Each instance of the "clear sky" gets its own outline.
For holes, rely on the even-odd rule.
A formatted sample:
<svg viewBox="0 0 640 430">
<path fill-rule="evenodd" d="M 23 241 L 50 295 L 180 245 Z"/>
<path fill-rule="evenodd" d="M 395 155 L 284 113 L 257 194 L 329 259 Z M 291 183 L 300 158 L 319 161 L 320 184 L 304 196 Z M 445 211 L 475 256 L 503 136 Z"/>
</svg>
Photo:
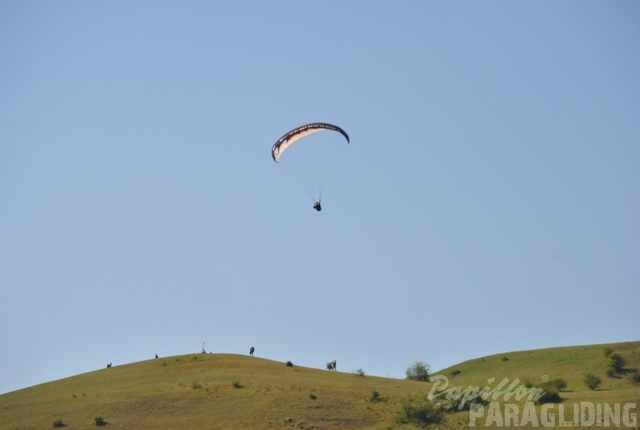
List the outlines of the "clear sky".
<svg viewBox="0 0 640 430">
<path fill-rule="evenodd" d="M 340 371 L 402 378 L 411 362 L 426 361 L 435 371 L 474 357 L 517 350 L 640 339 L 640 3 L 633 1 L 492 1 L 488 2 L 374 1 L 159 1 L 2 1 L 0 14 L 0 393 L 113 365 L 170 355 L 206 351 L 247 354 L 253 344 L 257 356 L 318 368 L 335 359 Z M 335 123 L 348 131 L 352 141 L 341 154 L 323 194 L 323 212 L 314 212 L 310 198 L 270 156 L 271 145 L 287 130 L 314 120 Z M 313 136 L 317 145 L 340 136 L 324 131 Z"/>
</svg>

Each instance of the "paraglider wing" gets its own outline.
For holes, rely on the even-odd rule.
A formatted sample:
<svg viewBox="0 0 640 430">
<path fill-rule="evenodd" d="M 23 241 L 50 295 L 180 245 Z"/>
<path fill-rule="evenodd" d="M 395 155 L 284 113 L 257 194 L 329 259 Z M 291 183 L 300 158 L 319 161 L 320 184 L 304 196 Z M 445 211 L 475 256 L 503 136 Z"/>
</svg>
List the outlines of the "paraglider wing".
<svg viewBox="0 0 640 430">
<path fill-rule="evenodd" d="M 344 130 L 337 126 L 326 123 L 310 123 L 296 128 L 288 132 L 284 135 L 273 145 L 272 152 L 272 156 L 275 162 L 278 163 L 281 156 L 288 148 L 296 142 L 304 137 L 317 132 L 325 130 L 335 131 L 341 133 L 349 143 L 349 136 Z"/>
</svg>

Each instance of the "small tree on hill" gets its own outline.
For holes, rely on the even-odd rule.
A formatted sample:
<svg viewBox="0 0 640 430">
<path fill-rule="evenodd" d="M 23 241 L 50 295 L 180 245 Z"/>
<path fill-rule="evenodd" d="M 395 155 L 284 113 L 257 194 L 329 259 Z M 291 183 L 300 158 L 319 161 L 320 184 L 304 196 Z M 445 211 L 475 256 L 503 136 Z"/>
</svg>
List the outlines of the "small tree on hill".
<svg viewBox="0 0 640 430">
<path fill-rule="evenodd" d="M 418 381 L 429 382 L 429 377 L 430 367 L 426 362 L 417 361 L 407 368 L 406 373 L 406 378 L 410 380 L 414 380 Z"/>
</svg>

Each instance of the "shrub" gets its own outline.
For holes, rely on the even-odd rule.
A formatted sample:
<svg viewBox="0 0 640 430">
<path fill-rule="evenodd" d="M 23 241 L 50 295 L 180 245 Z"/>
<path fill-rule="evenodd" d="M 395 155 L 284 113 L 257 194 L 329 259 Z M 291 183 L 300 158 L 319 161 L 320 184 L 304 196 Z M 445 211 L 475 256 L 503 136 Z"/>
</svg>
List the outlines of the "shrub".
<svg viewBox="0 0 640 430">
<path fill-rule="evenodd" d="M 558 391 L 562 391 L 566 389 L 568 385 L 567 385 L 566 381 L 561 378 L 555 378 L 548 381 L 547 384 L 553 387 Z"/>
<path fill-rule="evenodd" d="M 624 367 L 626 364 L 626 360 L 621 355 L 617 353 L 613 353 L 609 358 L 609 362 L 608 364 L 609 368 L 614 370 L 618 374 L 623 372 L 624 371 Z"/>
<path fill-rule="evenodd" d="M 193 382 L 191 386 L 192 389 L 201 389 L 203 388 L 202 384 L 195 382 Z"/>
<path fill-rule="evenodd" d="M 509 358 L 507 356 L 503 356 L 501 359 L 501 361 L 509 361 Z"/>
<path fill-rule="evenodd" d="M 406 399 L 401 403 L 401 413 L 399 419 L 400 422 L 406 424 L 410 423 L 425 427 L 431 424 L 435 424 L 440 423 L 443 419 L 443 410 L 439 408 L 423 394 L 415 396 L 413 396 Z"/>
<path fill-rule="evenodd" d="M 52 427 L 57 428 L 64 427 L 66 426 L 63 421 L 62 419 L 57 419 L 59 420 L 54 421 Z"/>
<path fill-rule="evenodd" d="M 605 357 L 609 357 L 613 352 L 613 350 L 612 349 L 607 347 L 603 350 L 604 354 Z"/>
<path fill-rule="evenodd" d="M 407 368 L 406 373 L 406 378 L 410 380 L 414 380 L 418 381 L 429 382 L 429 377 L 430 367 L 427 363 L 423 362 L 417 361 Z"/>
<path fill-rule="evenodd" d="M 107 421 L 101 416 L 95 416 L 94 418 L 94 422 L 96 426 L 103 426 L 107 425 Z"/>
<path fill-rule="evenodd" d="M 640 372 L 637 370 L 635 370 L 632 375 L 632 381 L 635 383 L 640 383 Z"/>
<path fill-rule="evenodd" d="M 363 377 L 365 376 L 365 373 L 363 369 L 361 368 L 360 368 L 356 370 L 355 369 L 354 374 L 358 376 Z"/>
<path fill-rule="evenodd" d="M 367 399 L 369 402 L 376 403 L 385 401 L 386 399 L 383 397 L 381 395 L 377 390 L 373 390 L 369 395 Z"/>
<path fill-rule="evenodd" d="M 599 387 L 602 381 L 599 377 L 591 373 L 588 373 L 584 375 L 583 381 L 588 388 L 592 390 L 594 390 Z"/>
<path fill-rule="evenodd" d="M 547 403 L 559 403 L 563 401 L 561 397 L 557 388 L 552 385 L 548 383 L 541 387 L 539 387 L 544 389 L 544 394 L 535 400 L 535 403 L 539 404 L 539 405 Z"/>
<path fill-rule="evenodd" d="M 465 399 L 460 391 L 459 392 L 450 398 L 443 398 L 432 401 L 435 407 L 444 412 L 451 413 L 455 413 L 463 411 L 469 411 L 478 406 L 486 406 L 490 404 L 490 400 L 482 398 L 482 394 L 472 399 Z"/>
<path fill-rule="evenodd" d="M 450 374 L 451 374 L 452 377 L 454 377 L 461 373 L 462 371 L 458 369 L 453 369 L 455 370 L 452 370 Z"/>
<path fill-rule="evenodd" d="M 238 388 L 243 388 L 242 384 L 238 381 L 234 381 L 232 384 L 233 388 L 240 389 Z"/>
<path fill-rule="evenodd" d="M 287 361 L 285 365 L 288 367 L 293 367 L 293 363 L 291 361 Z"/>
<path fill-rule="evenodd" d="M 313 400 L 316 400 L 317 398 L 317 396 L 316 395 L 312 393 L 313 394 L 309 394 L 309 398 Z"/>
</svg>

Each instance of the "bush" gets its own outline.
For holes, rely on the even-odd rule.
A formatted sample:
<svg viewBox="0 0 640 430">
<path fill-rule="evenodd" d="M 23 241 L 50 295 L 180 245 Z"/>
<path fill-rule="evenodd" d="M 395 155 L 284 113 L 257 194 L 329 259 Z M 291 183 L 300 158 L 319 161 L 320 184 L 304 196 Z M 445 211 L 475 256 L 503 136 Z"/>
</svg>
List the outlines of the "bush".
<svg viewBox="0 0 640 430">
<path fill-rule="evenodd" d="M 588 388 L 592 390 L 594 390 L 599 387 L 602 381 L 599 377 L 591 373 L 588 373 L 584 375 L 583 381 Z"/>
<path fill-rule="evenodd" d="M 313 400 L 316 400 L 317 398 L 317 396 L 315 394 L 311 393 L 310 395 L 309 393 L 309 398 Z"/>
<path fill-rule="evenodd" d="M 632 381 L 635 383 L 640 383 L 640 372 L 637 370 L 635 370 L 632 375 Z"/>
<path fill-rule="evenodd" d="M 544 394 L 534 401 L 539 405 L 547 403 L 559 403 L 563 401 L 559 393 L 558 389 L 548 383 L 541 387 L 544 391 Z"/>
<path fill-rule="evenodd" d="M 437 400 L 433 400 L 434 406 L 444 412 L 451 413 L 455 413 L 463 411 L 469 411 L 478 406 L 486 406 L 490 404 L 490 400 L 483 399 L 481 395 L 475 398 L 467 400 L 462 397 L 462 392 L 459 396 L 455 396 L 449 399 L 444 398 Z"/>
<path fill-rule="evenodd" d="M 528 379 L 524 381 L 523 385 L 529 389 L 541 389 L 544 393 L 535 400 L 535 404 L 556 403 L 560 403 L 564 399 L 560 396 L 559 392 L 567 388 L 567 382 L 561 378 L 555 378 L 539 384 L 534 384 Z"/>
<path fill-rule="evenodd" d="M 377 403 L 382 402 L 387 400 L 383 397 L 381 395 L 378 391 L 374 390 L 369 395 L 367 399 L 368 401 L 373 403 Z"/>
<path fill-rule="evenodd" d="M 462 373 L 462 371 L 458 369 L 453 369 L 455 370 L 452 370 L 450 374 L 451 374 L 452 377 L 454 377 L 461 373 Z"/>
<path fill-rule="evenodd" d="M 430 366 L 426 363 L 418 361 L 409 366 L 406 371 L 406 378 L 410 380 L 414 380 L 418 381 L 429 382 L 429 378 Z"/>
<path fill-rule="evenodd" d="M 108 424 L 106 420 L 101 416 L 95 416 L 94 418 L 94 422 L 96 426 L 104 426 Z"/>
<path fill-rule="evenodd" d="M 609 357 L 613 352 L 614 351 L 610 348 L 606 348 L 603 350 L 604 354 L 605 357 Z"/>
<path fill-rule="evenodd" d="M 358 369 L 353 372 L 353 373 L 358 376 L 363 377 L 365 376 L 365 373 L 363 369 L 361 368 Z"/>
<path fill-rule="evenodd" d="M 561 378 L 555 378 L 548 381 L 547 384 L 553 387 L 558 391 L 564 391 L 567 387 L 568 386 L 566 382 L 566 381 Z"/>
<path fill-rule="evenodd" d="M 234 381 L 232 384 L 233 388 L 240 389 L 238 388 L 243 388 L 243 387 L 239 381 Z"/>
<path fill-rule="evenodd" d="M 62 419 L 57 419 L 59 420 L 54 421 L 52 427 L 57 428 L 64 427 L 66 426 L 63 421 Z"/>
<path fill-rule="evenodd" d="M 509 361 L 509 358 L 507 356 L 503 356 L 501 359 L 501 361 Z"/>
<path fill-rule="evenodd" d="M 406 424 L 410 423 L 425 427 L 431 424 L 435 424 L 440 423 L 443 419 L 444 411 L 439 408 L 423 394 L 417 396 L 413 396 L 406 399 L 401 403 L 401 413 L 399 419 L 401 423 Z"/>
<path fill-rule="evenodd" d="M 617 353 L 613 353 L 609 358 L 609 362 L 608 364 L 609 368 L 619 374 L 623 372 L 624 371 L 624 367 L 626 364 L 626 360 L 621 355 Z"/>
<path fill-rule="evenodd" d="M 293 367 L 293 363 L 291 361 L 287 361 L 286 364 L 287 367 Z"/>
</svg>

